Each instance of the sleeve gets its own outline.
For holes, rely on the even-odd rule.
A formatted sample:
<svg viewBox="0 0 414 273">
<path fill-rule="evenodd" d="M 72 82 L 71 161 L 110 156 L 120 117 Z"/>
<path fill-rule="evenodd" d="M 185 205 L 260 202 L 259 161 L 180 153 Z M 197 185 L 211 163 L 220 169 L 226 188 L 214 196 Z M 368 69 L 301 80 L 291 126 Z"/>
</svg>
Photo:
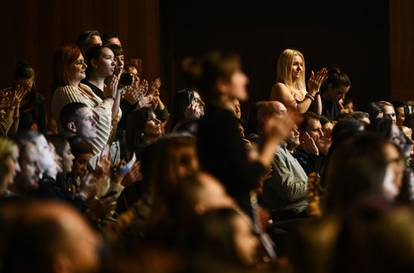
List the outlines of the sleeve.
<svg viewBox="0 0 414 273">
<path fill-rule="evenodd" d="M 168 120 L 169 116 L 169 112 L 167 108 L 168 107 L 164 107 L 164 109 L 160 110 L 158 106 L 155 111 L 155 113 L 158 119 L 162 121 L 164 121 Z"/>
<path fill-rule="evenodd" d="M 96 101 L 87 98 L 80 94 L 80 92 L 77 88 L 70 86 L 66 86 L 64 87 L 59 87 L 55 92 L 53 96 L 52 103 L 52 114 L 53 118 L 57 121 L 60 127 L 59 117 L 60 112 L 64 106 L 70 103 L 75 102 L 79 102 L 84 103 L 90 107 L 91 107 L 95 115 L 98 119 L 97 126 L 97 137 L 90 142 L 93 147 L 95 155 L 100 152 L 104 146 L 108 143 L 112 127 L 112 110 L 113 100 L 111 99 L 105 100 L 103 101 L 98 98 L 97 97 Z"/>
<path fill-rule="evenodd" d="M 38 125 L 40 133 L 41 132 L 46 135 L 47 133 L 47 126 L 45 106 L 45 100 L 43 97 L 39 96 L 39 98 L 37 98 L 35 109 L 36 113 L 36 122 Z"/>
<path fill-rule="evenodd" d="M 10 131 L 15 131 L 13 132 L 14 134 L 16 130 L 17 132 L 18 122 L 18 118 L 16 121 L 14 118 L 14 110 L 8 109 L 6 109 L 7 111 L 0 114 L 0 135 L 5 137 L 6 136 L 8 135 Z"/>
<path fill-rule="evenodd" d="M 274 158 L 274 162 L 272 168 L 272 177 L 265 181 L 265 182 L 269 188 L 273 190 L 277 195 L 279 199 L 285 202 L 295 202 L 303 200 L 307 198 L 307 182 L 300 178 L 295 176 L 288 168 L 282 156 L 278 153 Z"/>
</svg>

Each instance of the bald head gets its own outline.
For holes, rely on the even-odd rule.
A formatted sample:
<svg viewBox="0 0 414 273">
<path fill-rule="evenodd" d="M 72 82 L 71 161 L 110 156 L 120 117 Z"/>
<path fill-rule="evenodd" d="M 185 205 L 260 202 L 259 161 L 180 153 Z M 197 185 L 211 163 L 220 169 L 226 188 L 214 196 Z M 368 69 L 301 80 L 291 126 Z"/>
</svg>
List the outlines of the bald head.
<svg viewBox="0 0 414 273">
<path fill-rule="evenodd" d="M 278 101 L 261 101 L 256 103 L 257 109 L 257 118 L 260 129 L 264 123 L 266 120 L 272 117 L 285 115 L 287 113 L 287 109 L 284 104 Z"/>
</svg>

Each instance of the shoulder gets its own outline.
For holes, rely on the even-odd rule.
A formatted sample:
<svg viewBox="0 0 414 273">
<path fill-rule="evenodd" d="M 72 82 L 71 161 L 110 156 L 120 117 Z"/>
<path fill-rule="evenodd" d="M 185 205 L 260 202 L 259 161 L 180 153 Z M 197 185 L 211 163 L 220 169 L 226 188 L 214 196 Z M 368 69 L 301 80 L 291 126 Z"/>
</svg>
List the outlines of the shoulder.
<svg viewBox="0 0 414 273">
<path fill-rule="evenodd" d="M 285 84 L 281 82 L 278 82 L 274 84 L 271 90 L 271 97 L 273 98 L 287 95 L 291 95 L 291 89 Z"/>
<path fill-rule="evenodd" d="M 79 89 L 78 88 L 71 85 L 66 85 L 64 86 L 60 86 L 55 89 L 54 96 L 58 96 L 63 94 L 70 93 L 78 92 Z"/>
<path fill-rule="evenodd" d="M 227 132 L 232 131 L 232 128 L 237 128 L 237 119 L 231 111 L 219 108 L 213 107 L 215 108 L 209 108 L 206 113 L 199 122 L 199 132 L 207 131 L 211 132 L 211 130 L 214 131 Z"/>
<path fill-rule="evenodd" d="M 217 107 L 211 107 L 206 111 L 206 115 L 203 117 L 205 120 L 209 120 L 213 122 L 220 122 L 231 121 L 235 121 L 237 120 L 235 116 L 230 110 L 224 109 Z"/>
</svg>

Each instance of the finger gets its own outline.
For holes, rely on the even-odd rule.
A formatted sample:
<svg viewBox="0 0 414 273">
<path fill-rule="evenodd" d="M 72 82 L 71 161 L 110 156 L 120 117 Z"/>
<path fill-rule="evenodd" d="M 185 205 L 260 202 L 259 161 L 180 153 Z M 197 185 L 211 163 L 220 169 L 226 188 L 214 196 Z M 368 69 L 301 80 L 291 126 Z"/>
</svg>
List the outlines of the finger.
<svg viewBox="0 0 414 273">
<path fill-rule="evenodd" d="M 315 76 L 315 74 L 313 70 L 311 70 L 310 79 L 313 80 L 314 80 Z"/>
</svg>

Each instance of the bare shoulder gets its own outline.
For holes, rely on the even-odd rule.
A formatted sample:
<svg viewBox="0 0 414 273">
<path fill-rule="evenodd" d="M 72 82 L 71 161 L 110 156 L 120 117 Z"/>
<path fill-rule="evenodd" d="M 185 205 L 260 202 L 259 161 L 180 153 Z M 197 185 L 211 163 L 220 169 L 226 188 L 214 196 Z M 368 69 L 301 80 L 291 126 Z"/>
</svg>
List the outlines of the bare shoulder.
<svg viewBox="0 0 414 273">
<path fill-rule="evenodd" d="M 270 97 L 272 99 L 279 99 L 282 97 L 291 96 L 291 94 L 290 90 L 284 83 L 278 82 L 274 84 L 271 90 L 271 94 Z"/>
</svg>

